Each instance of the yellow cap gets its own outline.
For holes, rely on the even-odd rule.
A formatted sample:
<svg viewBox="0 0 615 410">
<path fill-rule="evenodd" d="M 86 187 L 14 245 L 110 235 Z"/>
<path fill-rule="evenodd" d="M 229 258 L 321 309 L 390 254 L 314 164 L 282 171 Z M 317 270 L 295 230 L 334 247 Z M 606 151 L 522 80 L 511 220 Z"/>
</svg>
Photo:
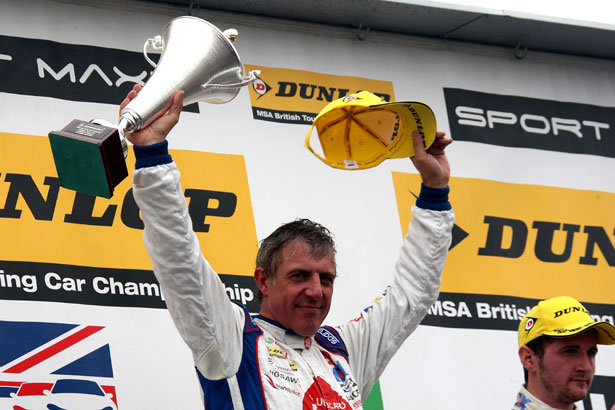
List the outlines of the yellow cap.
<svg viewBox="0 0 615 410">
<path fill-rule="evenodd" d="M 331 167 L 349 170 L 371 168 L 388 158 L 401 158 L 414 156 L 412 133 L 417 130 L 423 138 L 425 149 L 429 148 L 435 139 L 437 127 L 434 112 L 425 103 L 408 101 L 386 103 L 379 97 L 367 91 L 362 91 L 333 101 L 323 108 L 314 121 L 306 136 L 305 145 L 314 155 Z M 314 127 L 316 127 L 324 157 L 315 152 L 310 145 L 310 138 Z"/>
<path fill-rule="evenodd" d="M 615 327 L 608 322 L 604 321 L 597 322 L 593 320 L 586 308 L 574 298 L 566 296 L 560 296 L 540 302 L 529 311 L 520 322 L 518 332 L 519 346 L 522 346 L 543 335 L 554 337 L 569 337 L 583 332 L 591 328 L 595 329 L 598 337 L 597 343 L 606 345 L 615 344 Z"/>
</svg>

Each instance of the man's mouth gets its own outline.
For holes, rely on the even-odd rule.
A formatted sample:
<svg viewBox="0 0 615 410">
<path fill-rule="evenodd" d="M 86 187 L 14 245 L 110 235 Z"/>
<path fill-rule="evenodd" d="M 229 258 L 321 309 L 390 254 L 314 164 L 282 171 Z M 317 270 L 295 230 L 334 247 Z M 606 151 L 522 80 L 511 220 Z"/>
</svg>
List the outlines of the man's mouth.
<svg viewBox="0 0 615 410">
<path fill-rule="evenodd" d="M 581 377 L 575 377 L 571 379 L 572 382 L 581 383 L 585 384 L 585 385 L 589 386 L 590 382 L 591 381 L 587 378 L 583 376 L 579 376 Z"/>
<path fill-rule="evenodd" d="M 322 306 L 316 305 L 298 305 L 297 307 L 300 309 L 311 311 L 315 311 L 323 309 L 322 308 Z"/>
</svg>

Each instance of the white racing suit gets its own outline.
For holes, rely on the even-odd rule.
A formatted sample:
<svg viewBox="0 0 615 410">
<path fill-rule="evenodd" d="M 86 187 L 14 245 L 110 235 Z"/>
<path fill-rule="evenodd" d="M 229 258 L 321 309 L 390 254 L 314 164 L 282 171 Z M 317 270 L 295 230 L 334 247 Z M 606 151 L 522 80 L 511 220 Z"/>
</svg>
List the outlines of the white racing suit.
<svg viewBox="0 0 615 410">
<path fill-rule="evenodd" d="M 203 256 L 191 222 L 180 182 L 179 171 L 166 152 L 166 142 L 161 147 L 148 148 L 136 147 L 137 167 L 133 175 L 134 195 L 145 223 L 144 240 L 153 261 L 154 271 L 161 285 L 169 311 L 179 332 L 192 351 L 207 410 L 234 409 L 316 410 L 335 409 L 362 409 L 362 399 L 368 395 L 390 359 L 413 330 L 418 326 L 439 293 L 441 274 L 451 240 L 451 231 L 454 219 L 448 200 L 448 189 L 438 190 L 432 198 L 422 192 L 420 197 L 428 197 L 439 210 L 429 210 L 413 206 L 413 217 L 397 262 L 393 282 L 384 295 L 352 321 L 337 327 L 322 326 L 314 337 L 303 337 L 264 317 L 249 315 L 244 308 L 231 302 L 219 277 Z"/>
</svg>

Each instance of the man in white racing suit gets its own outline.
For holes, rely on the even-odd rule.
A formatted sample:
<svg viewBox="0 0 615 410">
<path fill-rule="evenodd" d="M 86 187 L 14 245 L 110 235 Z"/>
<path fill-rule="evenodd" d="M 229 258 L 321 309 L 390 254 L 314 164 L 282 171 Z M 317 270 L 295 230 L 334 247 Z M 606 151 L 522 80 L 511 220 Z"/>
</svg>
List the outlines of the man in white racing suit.
<svg viewBox="0 0 615 410">
<path fill-rule="evenodd" d="M 126 136 L 133 143 L 137 162 L 133 176 L 134 194 L 145 224 L 144 239 L 174 323 L 192 352 L 203 393 L 206 409 L 302 409 L 306 410 L 359 409 L 391 358 L 411 332 L 417 327 L 439 294 L 441 274 L 450 244 L 454 217 L 448 198 L 448 183 L 450 172 L 444 149 L 452 141 L 439 131 L 433 145 L 425 152 L 419 134 L 413 135 L 416 155 L 411 159 L 423 179 L 421 193 L 413 210 L 413 217 L 397 261 L 392 284 L 380 298 L 357 318 L 341 326 L 321 326 L 329 310 L 336 272 L 334 244 L 327 229 L 309 220 L 298 220 L 282 226 L 261 243 L 254 276 L 262 297 L 260 315 L 251 316 L 245 308 L 230 301 L 218 276 L 203 256 L 191 222 L 180 182 L 180 174 L 167 149 L 166 135 L 178 121 L 182 105 L 182 92 L 177 92 L 171 99 L 164 115 L 143 130 Z M 122 103 L 122 109 L 141 90 L 138 84 Z"/>
</svg>

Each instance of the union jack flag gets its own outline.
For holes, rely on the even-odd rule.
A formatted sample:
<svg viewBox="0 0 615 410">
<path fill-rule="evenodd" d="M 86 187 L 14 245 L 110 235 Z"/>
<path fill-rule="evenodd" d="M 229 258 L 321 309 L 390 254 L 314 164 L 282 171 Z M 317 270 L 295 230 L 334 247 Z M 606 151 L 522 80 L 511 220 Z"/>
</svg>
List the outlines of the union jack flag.
<svg viewBox="0 0 615 410">
<path fill-rule="evenodd" d="M 113 370 L 109 345 L 104 326 L 82 325 L 60 323 L 0 321 L 0 410 L 32 410 L 37 409 L 66 410 L 76 408 L 86 410 L 118 410 L 117 399 L 113 382 Z"/>
</svg>

